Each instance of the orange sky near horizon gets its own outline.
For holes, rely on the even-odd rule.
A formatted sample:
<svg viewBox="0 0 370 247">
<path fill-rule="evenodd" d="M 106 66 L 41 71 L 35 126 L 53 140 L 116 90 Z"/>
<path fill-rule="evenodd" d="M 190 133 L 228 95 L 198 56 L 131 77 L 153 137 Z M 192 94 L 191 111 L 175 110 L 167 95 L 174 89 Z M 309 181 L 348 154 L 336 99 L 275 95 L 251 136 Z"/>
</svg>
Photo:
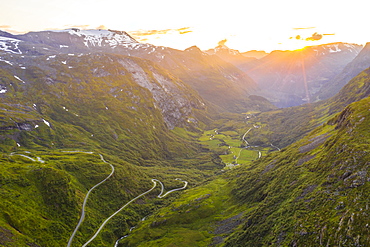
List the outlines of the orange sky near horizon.
<svg viewBox="0 0 370 247">
<path fill-rule="evenodd" d="M 244 52 L 250 50 L 264 50 L 268 52 L 275 50 L 293 50 L 308 46 L 336 42 L 344 42 L 362 44 L 370 41 L 370 34 L 368 27 L 367 1 L 363 0 L 344 1 L 340 0 L 262 0 L 256 1 L 244 0 L 214 1 L 206 0 L 201 1 L 190 0 L 184 1 L 162 0 L 153 1 L 145 0 L 139 1 L 97 0 L 15 0 L 9 1 L 1 0 L 0 17 L 0 30 L 9 31 L 13 33 L 80 27 L 86 29 L 106 28 L 126 31 L 138 40 L 156 45 L 172 47 L 181 50 L 196 45 L 203 50 L 215 47 L 220 40 L 225 40 L 228 47 Z"/>
</svg>

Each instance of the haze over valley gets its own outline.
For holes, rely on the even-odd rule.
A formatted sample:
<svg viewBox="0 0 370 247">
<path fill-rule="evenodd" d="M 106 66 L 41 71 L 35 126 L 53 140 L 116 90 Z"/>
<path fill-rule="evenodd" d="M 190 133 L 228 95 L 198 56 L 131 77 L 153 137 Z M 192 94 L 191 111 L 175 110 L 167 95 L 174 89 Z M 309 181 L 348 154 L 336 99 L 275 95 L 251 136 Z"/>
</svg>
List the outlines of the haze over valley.
<svg viewBox="0 0 370 247">
<path fill-rule="evenodd" d="M 101 246 L 370 246 L 368 194 L 370 190 L 370 142 L 370 38 L 366 32 L 360 32 L 364 9 L 331 1 L 331 5 L 310 2 L 302 12 L 293 1 L 254 3 L 247 6 L 235 1 L 228 3 L 205 2 L 199 3 L 143 2 L 139 13 L 137 5 L 108 1 L 104 3 L 79 1 L 43 2 L 43 10 L 21 0 L 16 5 L 9 2 L 0 11 L 0 183 L 0 245 L 12 247 Z M 310 9 L 318 11 L 317 20 L 308 19 Z M 348 14 L 346 23 L 340 18 L 346 10 Z"/>
</svg>

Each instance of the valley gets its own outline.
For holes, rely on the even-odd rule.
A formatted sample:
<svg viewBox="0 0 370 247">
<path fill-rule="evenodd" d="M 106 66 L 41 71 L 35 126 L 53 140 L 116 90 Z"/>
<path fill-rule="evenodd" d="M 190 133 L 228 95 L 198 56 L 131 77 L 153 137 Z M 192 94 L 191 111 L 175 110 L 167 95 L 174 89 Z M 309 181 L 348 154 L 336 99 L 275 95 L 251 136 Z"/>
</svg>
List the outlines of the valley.
<svg viewBox="0 0 370 247">
<path fill-rule="evenodd" d="M 370 115 L 370 47 L 343 43 L 328 44 L 295 51 L 276 51 L 253 58 L 223 45 L 204 52 L 195 46 L 182 50 L 140 43 L 124 31 L 67 29 L 60 31 L 45 31 L 16 35 L 0 32 L 0 192 L 0 245 L 12 247 L 87 246 L 363 246 L 370 244 L 368 225 L 369 217 L 368 209 L 370 149 L 369 123 Z"/>
</svg>

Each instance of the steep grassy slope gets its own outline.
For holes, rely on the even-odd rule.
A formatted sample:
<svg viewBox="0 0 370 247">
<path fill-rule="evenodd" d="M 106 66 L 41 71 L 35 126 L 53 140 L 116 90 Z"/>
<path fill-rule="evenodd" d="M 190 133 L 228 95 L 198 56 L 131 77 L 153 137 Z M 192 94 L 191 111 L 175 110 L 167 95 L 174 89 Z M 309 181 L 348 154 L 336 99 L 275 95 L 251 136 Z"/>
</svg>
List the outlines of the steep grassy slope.
<svg viewBox="0 0 370 247">
<path fill-rule="evenodd" d="M 322 89 L 314 96 L 319 99 L 323 99 L 328 98 L 333 96 L 355 76 L 362 71 L 370 67 L 370 43 L 367 43 L 358 55 L 348 64 L 344 68 L 337 76 L 328 83 L 324 85 Z"/>
<path fill-rule="evenodd" d="M 323 126 L 317 129 L 309 135 L 280 153 L 276 153 L 248 168 L 241 168 L 238 172 L 241 176 L 235 180 L 236 186 L 232 192 L 239 200 L 249 205 L 257 206 L 253 213 L 247 214 L 246 220 L 241 229 L 229 238 L 224 246 L 266 246 L 271 244 L 280 245 L 307 246 L 329 245 L 367 246 L 370 242 L 367 224 L 369 220 L 367 196 L 369 189 L 368 167 L 370 158 L 369 154 L 370 148 L 368 127 L 370 114 L 369 108 L 370 99 L 366 98 L 347 107 L 343 112 Z"/>
<path fill-rule="evenodd" d="M 263 108 L 247 97 L 251 95 L 256 91 L 257 87 L 256 83 L 246 74 L 232 64 L 225 61 L 214 55 L 209 55 L 203 52 L 198 47 L 194 46 L 182 51 L 167 48 L 161 49 L 157 49 L 152 53 L 138 53 L 134 55 L 149 59 L 159 64 L 173 73 L 198 92 L 202 98 L 210 102 L 225 111 L 238 112 L 242 112 L 246 109 L 254 108 L 256 110 L 267 110 L 275 107 L 270 104 L 269 108 Z"/>
<path fill-rule="evenodd" d="M 197 144 L 199 128 L 209 121 L 204 104 L 196 92 L 150 61 L 117 55 L 96 54 L 46 56 L 2 55 L 0 75 L 1 92 L 0 115 L 0 146 L 1 150 L 0 195 L 0 246 L 66 246 L 69 237 L 77 223 L 83 199 L 89 189 L 111 172 L 110 167 L 99 158 L 99 153 L 116 168 L 113 176 L 92 193 L 87 204 L 87 216 L 76 236 L 73 246 L 81 246 L 106 218 L 131 199 L 152 187 L 151 178 L 161 179 L 168 190 L 179 187 L 179 182 L 175 178 L 187 180 L 191 188 L 222 167 L 218 158 Z M 153 193 L 141 199 L 111 221 L 91 246 L 110 246 L 140 219 L 166 203 L 165 199 L 153 199 L 160 189 L 156 189 Z M 67 153 L 63 151 L 82 151 L 95 153 Z"/>
<path fill-rule="evenodd" d="M 345 106 L 353 102 L 357 101 L 370 95 L 370 69 L 367 69 L 354 78 L 345 86 L 341 90 L 337 95 L 327 100 L 311 104 L 307 104 L 300 106 L 282 109 L 262 113 L 257 116 L 257 120 L 266 125 L 267 128 L 261 132 L 261 135 L 277 146 L 284 147 L 299 139 L 304 135 L 311 131 L 316 127 L 326 122 L 331 117 L 343 110 Z"/>
<path fill-rule="evenodd" d="M 369 218 L 368 195 L 370 179 L 368 173 L 370 148 L 368 127 L 370 123 L 369 97 L 348 106 L 340 114 L 312 132 L 299 141 L 279 152 L 275 152 L 251 164 L 230 170 L 220 177 L 194 189 L 189 190 L 167 208 L 162 209 L 142 223 L 126 238 L 121 241 L 120 246 L 282 246 L 366 246 L 370 244 L 368 225 Z"/>
<path fill-rule="evenodd" d="M 70 154 L 56 151 L 32 152 L 19 150 L 16 154 L 1 154 L 2 167 L 0 175 L 1 200 L 0 205 L 1 210 L 0 221 L 0 245 L 5 246 L 66 246 L 69 237 L 78 220 L 81 208 L 83 197 L 87 190 L 107 176 L 111 171 L 110 167 L 101 161 L 97 154 L 84 154 L 80 153 Z M 116 159 L 112 162 L 116 168 L 115 176 L 100 187 L 92 194 L 87 205 L 87 217 L 74 243 L 82 241 L 94 231 L 103 219 L 113 212 L 122 204 L 151 186 L 150 181 L 146 175 L 126 162 Z M 117 221 L 107 228 L 122 229 L 128 222 L 137 220 L 151 208 L 148 204 L 129 209 L 129 216 L 122 216 L 125 222 L 120 228 Z M 105 234 L 102 243 L 111 242 L 117 238 L 112 230 Z M 110 161 L 110 156 L 104 156 Z"/>
<path fill-rule="evenodd" d="M 212 56 L 202 52 L 196 47 L 192 47 L 184 51 L 176 50 L 171 48 L 154 46 L 149 44 L 139 43 L 131 37 L 125 32 L 110 30 L 81 30 L 73 28 L 68 30 L 33 32 L 22 35 L 13 35 L 3 32 L 0 34 L 17 40 L 7 43 L 10 52 L 18 54 L 34 55 L 38 56 L 43 55 L 94 53 L 119 54 L 134 57 L 138 57 L 150 60 L 168 70 L 172 74 L 179 78 L 198 92 L 202 98 L 215 106 L 218 110 L 222 109 L 225 111 L 242 112 L 246 108 L 255 108 L 258 110 L 264 110 L 247 97 L 256 90 L 256 84 L 250 77 L 233 65 L 228 63 L 216 56 Z M 270 109 L 274 107 L 270 104 Z"/>
<path fill-rule="evenodd" d="M 110 163 L 116 168 L 113 176 L 91 193 L 86 210 L 87 215 L 72 245 L 81 246 L 92 236 L 103 220 L 133 198 L 152 187 L 151 178 L 160 179 L 169 190 L 180 187 L 178 178 L 189 182 L 189 190 L 174 193 L 163 199 L 157 198 L 159 188 L 139 199 L 110 221 L 90 246 L 112 246 L 116 240 L 126 234 L 131 234 L 120 242 L 124 246 L 194 246 L 223 245 L 232 246 L 280 244 L 303 245 L 307 242 L 311 247 L 318 238 L 324 243 L 345 244 L 369 244 L 366 233 L 367 205 L 365 199 L 368 184 L 367 169 L 369 157 L 368 129 L 369 119 L 369 70 L 365 71 L 349 83 L 335 98 L 323 103 L 297 108 L 260 113 L 263 109 L 274 109 L 266 99 L 252 95 L 244 88 L 250 79 L 234 67 L 212 56 L 205 55 L 194 47 L 186 51 L 178 51 L 146 45 L 144 49 L 137 43 L 123 51 L 147 54 L 153 61 L 135 57 L 95 52 L 91 54 L 71 53 L 80 49 L 89 50 L 83 43 L 76 47 L 45 46 L 40 41 L 35 47 L 23 40 L 22 46 L 12 48 L 26 47 L 28 53 L 21 54 L 1 52 L 0 69 L 0 162 L 0 246 L 66 246 L 68 239 L 77 223 L 84 197 L 93 186 L 104 179 L 111 171 Z M 178 77 L 203 88 L 214 104 L 204 101 L 197 92 Z M 280 149 L 269 144 L 286 146 L 302 137 L 300 141 L 268 156 L 269 152 Z M 176 70 L 176 76 L 152 61 L 160 62 L 164 66 Z M 226 163 L 243 165 L 229 171 L 224 167 Z M 217 112 L 219 108 L 244 114 Z M 332 118 L 349 104 L 357 100 L 339 115 Z M 65 42 L 72 42 L 65 34 Z M 137 230 L 130 231 L 137 224 Z M 179 195 L 179 200 L 172 199 Z"/>
<path fill-rule="evenodd" d="M 196 129 L 201 122 L 197 120 L 197 116 L 202 116 L 206 119 L 204 104 L 194 91 L 148 61 L 120 56 L 98 55 L 79 56 L 61 55 L 54 57 L 25 58 L 19 62 L 26 69 L 22 69 L 16 65 L 4 67 L 1 74 L 1 85 L 8 91 L 3 94 L 3 112 L 2 129 L 17 132 L 21 132 L 29 137 L 34 136 L 34 142 L 49 147 L 72 147 L 81 146 L 84 139 L 89 139 L 88 143 L 94 143 L 110 150 L 130 152 L 132 157 L 148 159 L 152 157 L 165 157 L 176 153 L 176 144 L 179 140 L 167 130 L 176 126 Z M 9 135 L 22 146 L 26 146 L 30 138 L 21 138 L 23 135 L 11 134 Z M 38 128 L 34 126 L 45 126 L 44 120 L 50 123 L 50 128 L 40 133 L 45 128 Z M 174 144 L 167 146 L 162 146 L 170 142 Z M 75 136 L 72 131 L 78 132 Z M 44 136 L 35 137 L 39 134 Z M 145 145 L 147 150 L 143 151 Z"/>
</svg>

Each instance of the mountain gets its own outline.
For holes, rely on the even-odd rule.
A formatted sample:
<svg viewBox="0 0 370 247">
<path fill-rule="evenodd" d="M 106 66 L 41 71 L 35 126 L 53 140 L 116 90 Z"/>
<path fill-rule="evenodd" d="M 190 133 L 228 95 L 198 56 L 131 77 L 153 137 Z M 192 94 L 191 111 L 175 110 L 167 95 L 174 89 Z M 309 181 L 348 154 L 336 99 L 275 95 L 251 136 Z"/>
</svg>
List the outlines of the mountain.
<svg viewBox="0 0 370 247">
<path fill-rule="evenodd" d="M 368 190 L 367 166 L 368 162 L 370 72 L 367 68 L 351 80 L 332 99 L 279 110 L 265 98 L 258 95 L 258 85 L 244 72 L 232 63 L 250 59 L 221 45 L 214 55 L 207 53 L 194 46 L 183 51 L 139 43 L 123 31 L 69 29 L 71 30 L 34 32 L 16 36 L 1 31 L 0 44 L 0 188 L 0 246 L 43 246 L 202 246 L 313 245 L 320 241 L 328 245 L 368 245 L 366 194 Z M 253 58 L 249 61 L 259 63 L 270 55 L 260 59 Z M 86 242 L 93 236 L 97 237 L 90 243 Z M 344 48 L 333 46 L 332 51 Z"/>
<path fill-rule="evenodd" d="M 101 30 L 73 30 L 34 32 L 22 35 L 11 35 L 3 32 L 0 41 L 0 149 L 3 168 L 0 173 L 0 208 L 3 213 L 0 217 L 0 244 L 7 246 L 65 246 L 81 212 L 81 206 L 90 189 L 109 175 L 109 166 L 106 160 L 115 167 L 115 172 L 107 182 L 97 190 L 87 204 L 87 218 L 78 232 L 74 242 L 82 245 L 102 221 L 131 199 L 150 188 L 152 178 L 159 178 L 168 185 L 169 190 L 178 188 L 177 178 L 182 178 L 194 186 L 208 178 L 222 167 L 219 157 L 198 143 L 197 138 L 217 114 L 228 109 L 238 111 L 274 108 L 267 100 L 250 94 L 246 86 L 255 86 L 252 80 L 234 66 L 222 60 L 192 49 L 184 51 L 138 43 L 124 32 Z M 115 242 L 128 227 L 167 202 L 150 195 L 131 208 L 124 215 L 113 220 L 96 242 L 95 246 L 106 246 Z M 205 88 L 206 83 L 211 90 L 202 93 L 209 97 L 205 100 L 195 89 Z M 251 108 L 245 108 L 244 102 L 249 103 Z"/>
<path fill-rule="evenodd" d="M 320 89 L 338 74 L 351 60 L 355 58 L 362 47 L 357 45 L 340 43 L 333 43 L 324 45 L 308 47 L 301 50 L 293 51 L 274 51 L 267 56 L 261 59 L 261 64 L 257 68 L 253 68 L 247 72 L 258 84 L 263 90 L 267 91 L 266 95 L 270 94 L 270 99 L 275 98 L 274 102 L 280 107 L 293 106 L 308 102 L 313 102 L 316 100 L 311 96 L 320 91 Z"/>
<path fill-rule="evenodd" d="M 317 93 L 316 97 L 320 99 L 324 99 L 333 96 L 356 75 L 370 66 L 370 43 L 367 43 L 358 55 L 348 64 L 344 68 L 341 73 L 340 73 L 333 79 L 329 83 L 325 84 L 321 90 Z"/>
<path fill-rule="evenodd" d="M 2 37 L 7 41 L 0 50 L 11 52 L 16 54 L 39 55 L 70 54 L 98 52 L 110 53 L 138 57 L 150 60 L 170 71 L 174 75 L 192 87 L 207 101 L 212 105 L 219 109 L 229 110 L 239 112 L 246 107 L 254 107 L 259 110 L 267 110 L 261 109 L 247 98 L 256 91 L 257 85 L 250 77 L 233 65 L 215 57 L 202 52 L 197 47 L 192 47 L 184 51 L 177 50 L 165 47 L 159 47 L 148 44 L 140 43 L 135 40 L 125 32 L 121 31 L 107 30 L 91 30 L 69 29 L 68 30 L 50 31 L 32 32 L 22 35 L 14 35 L 11 37 Z M 273 109 L 272 104 L 266 109 Z"/>
<path fill-rule="evenodd" d="M 236 186 L 232 193 L 245 203 L 252 209 L 244 215 L 244 221 L 239 229 L 226 240 L 225 246 L 251 246 L 257 243 L 257 246 L 278 245 L 309 246 L 320 245 L 333 245 L 338 246 L 344 244 L 351 246 L 368 245 L 370 241 L 366 224 L 368 218 L 365 191 L 368 191 L 369 181 L 367 170 L 369 158 L 368 154 L 369 146 L 366 140 L 369 137 L 365 126 L 369 124 L 367 120 L 369 116 L 368 106 L 370 102 L 368 97 L 360 101 L 350 105 L 333 119 L 281 153 L 277 153 L 249 168 L 251 172 L 247 171 L 235 181 Z"/>
<path fill-rule="evenodd" d="M 259 51 L 253 50 L 251 51 L 243 52 L 242 55 L 246 57 L 253 57 L 259 59 L 260 59 L 266 56 L 267 55 L 269 54 L 264 51 Z"/>
<path fill-rule="evenodd" d="M 2 64 L 0 84 L 2 92 L 3 104 L 14 104 L 21 101 L 25 108 L 29 108 L 27 115 L 36 115 L 31 121 L 25 117 L 8 115 L 8 119 L 3 122 L 2 129 L 16 129 L 20 125 L 29 125 L 30 130 L 35 130 L 33 126 L 42 124 L 44 118 L 49 117 L 49 121 L 63 122 L 76 125 L 98 138 L 99 133 L 93 133 L 94 125 L 108 120 L 98 119 L 104 115 L 114 117 L 120 124 L 107 131 L 103 129 L 99 130 L 100 134 L 111 135 L 108 140 L 106 135 L 103 141 L 123 141 L 129 133 L 137 132 L 144 136 L 165 129 L 172 129 L 176 127 L 197 126 L 197 112 L 205 112 L 205 105 L 199 95 L 188 86 L 159 67 L 149 61 L 126 56 L 105 54 L 63 55 L 19 57 L 15 59 L 15 55 L 2 56 Z M 100 112 L 96 118 L 88 120 L 94 112 Z M 137 127 L 121 129 L 124 125 Z M 139 127 L 148 130 L 140 132 Z"/>
<path fill-rule="evenodd" d="M 227 47 L 220 47 L 213 50 L 220 57 L 233 64 L 246 73 L 256 82 L 261 90 L 256 93 L 267 98 L 276 105 L 280 107 L 285 107 L 298 105 L 309 102 L 314 102 L 317 100 L 313 95 L 319 95 L 322 89 L 326 84 L 329 89 L 332 81 L 342 70 L 344 67 L 356 57 L 362 48 L 361 46 L 353 44 L 339 43 L 333 43 L 324 45 L 305 47 L 304 49 L 292 51 L 274 51 L 259 59 L 246 58 L 241 54 L 234 51 L 229 53 Z M 318 99 L 326 99 L 322 97 Z"/>
<path fill-rule="evenodd" d="M 328 119 L 333 117 L 345 108 L 347 105 L 370 96 L 370 70 L 366 69 L 360 73 L 349 82 L 333 97 L 319 102 L 292 107 L 262 113 L 255 117 L 260 122 L 266 125 L 266 132 L 261 134 L 259 138 L 265 137 L 266 138 L 279 147 L 285 147 L 300 139 L 317 127 L 325 123 Z"/>
<path fill-rule="evenodd" d="M 231 49 L 225 45 L 220 45 L 216 47 L 216 48 L 205 51 L 207 53 L 211 55 L 215 55 L 219 57 L 223 60 L 234 65 L 243 71 L 248 71 L 253 68 L 258 66 L 260 64 L 259 59 L 267 55 L 267 53 L 265 54 L 256 53 L 252 52 L 248 53 L 241 53 L 237 50 Z M 251 55 L 246 55 L 246 54 L 250 54 Z M 256 54 L 256 56 L 253 55 Z"/>
<path fill-rule="evenodd" d="M 113 172 L 110 179 L 93 192 L 87 204 L 87 216 L 74 241 L 75 246 L 82 245 L 104 220 L 133 198 L 152 187 L 151 178 L 161 179 L 170 189 L 179 188 L 177 178 L 182 178 L 194 185 L 208 177 L 222 167 L 217 156 L 197 144 L 196 137 L 201 130 L 211 119 L 204 101 L 195 90 L 154 62 L 137 57 L 102 52 L 86 53 L 70 53 L 56 52 L 59 48 L 6 37 L 0 52 L 0 156 L 2 167 L 0 174 L 0 246 L 65 246 L 78 221 L 83 201 L 89 190 Z M 127 210 L 125 214 L 114 219 L 93 246 L 107 246 L 113 244 L 128 227 L 167 202 L 155 198 L 156 191 Z M 112 172 L 108 162 L 114 167 Z"/>
<path fill-rule="evenodd" d="M 121 241 L 120 246 L 272 246 L 280 246 L 366 246 L 370 244 L 369 232 L 367 223 L 369 219 L 367 195 L 370 183 L 368 172 L 370 147 L 369 143 L 370 99 L 369 95 L 370 71 L 366 70 L 352 80 L 334 97 L 327 101 L 331 103 L 333 108 L 338 107 L 339 113 L 334 115 L 326 115 L 327 120 L 298 139 L 292 144 L 282 149 L 277 149 L 273 152 L 248 164 L 236 166 L 232 169 L 225 169 L 221 175 L 202 185 L 187 191 L 169 205 L 159 210 L 145 221 L 140 223 L 126 238 Z M 261 126 L 248 133 L 248 142 L 254 143 L 250 136 L 272 131 L 264 129 L 267 123 L 261 123 L 259 119 L 255 119 L 253 124 Z M 231 142 L 224 136 L 226 132 L 222 130 L 222 135 L 217 135 L 217 138 L 224 138 L 224 142 Z M 310 121 L 320 121 L 321 116 L 311 115 Z M 281 125 L 285 124 L 276 119 L 272 124 Z M 232 126 L 227 125 L 229 133 Z M 292 115 L 287 121 L 294 119 Z"/>
<path fill-rule="evenodd" d="M 233 65 L 224 61 L 216 56 L 210 55 L 203 52 L 197 47 L 191 47 L 183 51 L 170 49 L 162 51 L 164 58 L 158 62 L 151 53 L 150 57 L 144 57 L 157 62 L 177 76 L 193 88 L 206 100 L 228 111 L 237 112 L 241 112 L 249 107 L 258 110 L 265 110 L 275 108 L 271 104 L 267 109 L 259 107 L 249 100 L 248 96 L 253 95 L 257 87 L 254 81 L 247 75 Z"/>
</svg>

